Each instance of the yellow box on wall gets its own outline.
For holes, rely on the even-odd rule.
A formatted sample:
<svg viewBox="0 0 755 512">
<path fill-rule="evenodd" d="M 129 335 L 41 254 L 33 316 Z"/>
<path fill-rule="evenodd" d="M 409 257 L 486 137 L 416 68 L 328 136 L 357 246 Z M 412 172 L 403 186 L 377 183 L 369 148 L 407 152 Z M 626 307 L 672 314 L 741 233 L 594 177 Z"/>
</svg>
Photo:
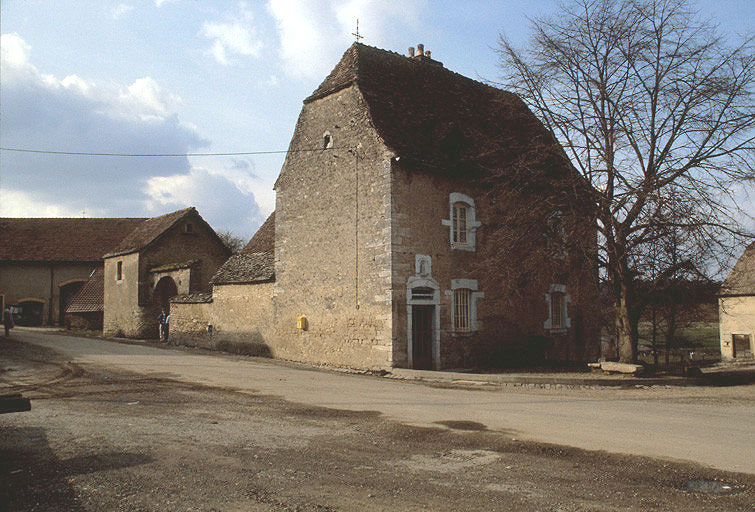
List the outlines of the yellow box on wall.
<svg viewBox="0 0 755 512">
<path fill-rule="evenodd" d="M 307 320 L 305 316 L 298 316 L 296 320 L 296 325 L 297 329 L 304 330 L 308 329 L 307 328 Z"/>
</svg>

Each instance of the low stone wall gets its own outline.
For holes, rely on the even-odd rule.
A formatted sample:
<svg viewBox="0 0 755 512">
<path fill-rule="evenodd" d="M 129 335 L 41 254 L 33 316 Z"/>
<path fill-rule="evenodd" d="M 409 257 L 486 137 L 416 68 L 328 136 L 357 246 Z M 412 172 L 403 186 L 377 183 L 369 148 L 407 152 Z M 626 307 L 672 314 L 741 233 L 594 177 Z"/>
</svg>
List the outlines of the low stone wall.
<svg viewBox="0 0 755 512">
<path fill-rule="evenodd" d="M 171 303 L 170 342 L 180 344 L 230 352 L 272 357 L 274 356 L 271 328 L 273 324 L 272 311 L 273 283 L 260 283 L 258 284 L 240 284 L 218 285 L 214 287 L 210 303 L 205 299 L 179 298 Z"/>
</svg>

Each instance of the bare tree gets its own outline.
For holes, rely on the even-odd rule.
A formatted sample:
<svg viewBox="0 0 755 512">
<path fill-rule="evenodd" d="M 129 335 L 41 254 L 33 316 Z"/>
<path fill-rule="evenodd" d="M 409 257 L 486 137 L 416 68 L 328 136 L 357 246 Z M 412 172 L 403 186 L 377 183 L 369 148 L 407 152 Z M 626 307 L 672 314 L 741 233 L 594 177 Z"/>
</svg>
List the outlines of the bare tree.
<svg viewBox="0 0 755 512">
<path fill-rule="evenodd" d="M 234 254 L 238 253 L 245 245 L 245 241 L 233 233 L 229 230 L 217 233 L 221 240 L 232 252 Z"/>
<path fill-rule="evenodd" d="M 734 199 L 733 188 L 736 183 L 755 183 L 752 163 L 754 110 L 752 101 L 755 65 L 752 36 L 735 46 L 728 46 L 712 25 L 698 20 L 685 0 L 577 0 L 563 7 L 555 18 L 538 18 L 532 21 L 533 38 L 526 50 L 519 50 L 502 36 L 499 51 L 504 86 L 519 94 L 557 138 L 581 175 L 592 185 L 599 229 L 599 257 L 613 292 L 615 325 L 621 362 L 636 361 L 637 335 L 631 318 L 635 293 L 634 282 L 639 270 L 632 267 L 649 242 L 678 230 L 725 257 L 737 242 L 751 235 L 739 223 L 752 212 L 742 212 Z"/>
</svg>

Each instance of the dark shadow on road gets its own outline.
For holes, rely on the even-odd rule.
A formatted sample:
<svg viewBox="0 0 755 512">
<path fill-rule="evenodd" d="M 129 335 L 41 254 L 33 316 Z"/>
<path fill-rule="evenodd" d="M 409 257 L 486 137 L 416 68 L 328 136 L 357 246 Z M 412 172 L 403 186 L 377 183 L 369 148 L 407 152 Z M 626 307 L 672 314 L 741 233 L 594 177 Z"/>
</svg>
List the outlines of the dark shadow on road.
<svg viewBox="0 0 755 512">
<path fill-rule="evenodd" d="M 15 511 L 85 511 L 76 491 L 66 478 L 75 475 L 89 473 L 145 464 L 153 461 L 151 457 L 140 454 L 126 452 L 120 453 L 105 453 L 60 460 L 50 448 L 45 428 L 33 427 L 22 428 L 10 427 L 0 427 L 0 510 Z"/>
<path fill-rule="evenodd" d="M 433 423 L 437 424 L 442 425 L 455 430 L 472 431 L 484 431 L 488 430 L 486 425 L 481 423 L 472 421 L 452 420 L 447 420 L 445 421 L 437 421 Z"/>
</svg>

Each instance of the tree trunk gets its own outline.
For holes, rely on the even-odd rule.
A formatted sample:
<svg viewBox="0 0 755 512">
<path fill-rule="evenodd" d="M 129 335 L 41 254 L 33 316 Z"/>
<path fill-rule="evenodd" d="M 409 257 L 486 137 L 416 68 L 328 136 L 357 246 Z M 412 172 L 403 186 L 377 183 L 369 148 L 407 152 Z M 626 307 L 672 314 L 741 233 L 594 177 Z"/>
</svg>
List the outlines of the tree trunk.
<svg viewBox="0 0 755 512">
<path fill-rule="evenodd" d="M 622 280 L 619 287 L 619 295 L 615 304 L 615 321 L 619 350 L 619 362 L 626 363 L 634 363 L 636 360 L 636 341 L 633 335 L 632 322 L 629 304 L 629 286 Z"/>
</svg>

